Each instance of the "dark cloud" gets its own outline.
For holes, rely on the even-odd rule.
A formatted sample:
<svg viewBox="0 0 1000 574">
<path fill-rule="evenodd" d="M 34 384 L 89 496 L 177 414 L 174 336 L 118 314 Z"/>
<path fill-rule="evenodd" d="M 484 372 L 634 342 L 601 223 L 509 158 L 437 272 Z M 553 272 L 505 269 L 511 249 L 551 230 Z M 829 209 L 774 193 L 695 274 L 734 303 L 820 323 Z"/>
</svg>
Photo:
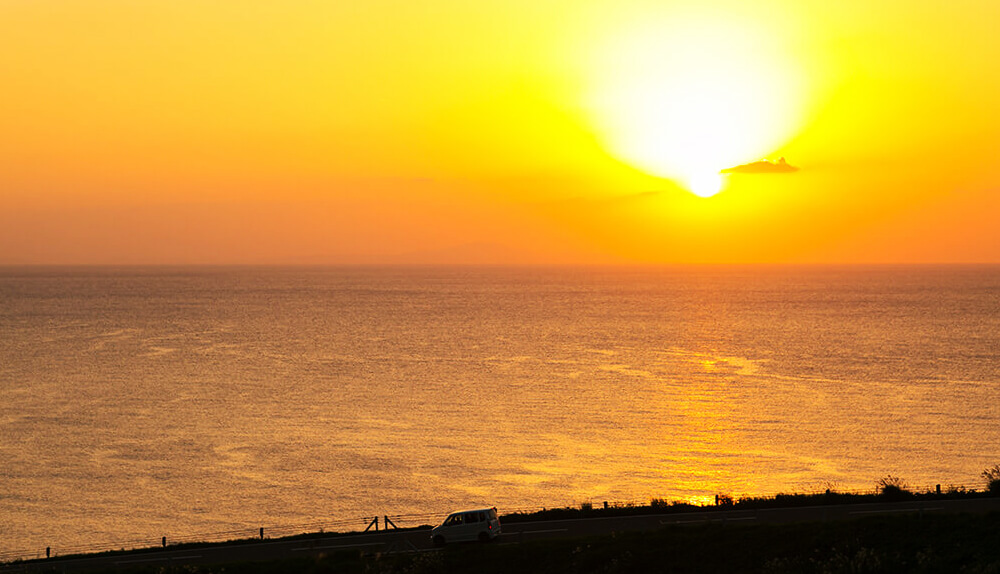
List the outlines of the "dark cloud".
<svg viewBox="0 0 1000 574">
<path fill-rule="evenodd" d="M 776 161 L 762 160 L 736 166 L 721 170 L 721 174 L 761 174 L 788 173 L 797 172 L 799 168 L 788 164 L 783 157 Z"/>
</svg>

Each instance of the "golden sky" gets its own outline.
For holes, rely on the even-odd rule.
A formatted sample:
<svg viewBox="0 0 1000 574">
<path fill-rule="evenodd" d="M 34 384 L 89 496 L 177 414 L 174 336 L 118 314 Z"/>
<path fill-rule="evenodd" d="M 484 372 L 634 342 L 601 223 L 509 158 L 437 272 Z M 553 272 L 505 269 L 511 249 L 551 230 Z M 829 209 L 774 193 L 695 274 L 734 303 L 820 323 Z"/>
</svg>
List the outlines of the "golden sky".
<svg viewBox="0 0 1000 574">
<path fill-rule="evenodd" d="M 442 263 L 1000 262 L 1000 13 L 994 0 L 839 0 L 708 1 L 540 0 L 367 0 L 363 2 L 228 0 L 0 0 L 0 263 Z M 733 165 L 783 157 L 800 171 L 778 174 L 718 174 Z"/>
</svg>

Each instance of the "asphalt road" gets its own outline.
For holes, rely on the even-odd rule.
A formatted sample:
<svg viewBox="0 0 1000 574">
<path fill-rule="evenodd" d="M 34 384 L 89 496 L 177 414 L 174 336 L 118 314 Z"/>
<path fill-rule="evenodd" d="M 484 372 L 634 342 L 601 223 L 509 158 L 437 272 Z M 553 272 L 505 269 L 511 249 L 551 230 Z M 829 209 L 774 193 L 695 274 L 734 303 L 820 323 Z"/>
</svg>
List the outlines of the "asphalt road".
<svg viewBox="0 0 1000 574">
<path fill-rule="evenodd" d="M 562 520 L 506 523 L 502 525 L 502 534 L 494 544 L 511 544 L 555 538 L 568 538 L 605 535 L 614 532 L 652 530 L 671 525 L 721 523 L 726 524 L 754 524 L 835 521 L 880 514 L 979 513 L 1000 511 L 1000 498 L 987 499 L 949 500 L 750 510 L 710 511 L 628 516 L 598 517 Z M 35 560 L 1 566 L 0 572 L 72 572 L 84 570 L 122 568 L 146 565 L 222 563 L 274 560 L 356 549 L 373 552 L 433 551 L 428 529 L 415 530 L 396 530 L 327 536 L 318 538 L 253 542 L 185 549 L 170 549 L 68 559 Z"/>
</svg>

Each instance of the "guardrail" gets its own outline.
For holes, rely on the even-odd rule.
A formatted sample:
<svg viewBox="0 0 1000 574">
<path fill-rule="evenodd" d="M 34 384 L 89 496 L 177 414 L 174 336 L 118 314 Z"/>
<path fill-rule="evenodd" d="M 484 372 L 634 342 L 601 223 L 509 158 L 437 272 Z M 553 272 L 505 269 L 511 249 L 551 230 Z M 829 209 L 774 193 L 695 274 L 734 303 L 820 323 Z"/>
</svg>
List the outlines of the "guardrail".
<svg viewBox="0 0 1000 574">
<path fill-rule="evenodd" d="M 167 535 L 158 538 L 140 537 L 107 540 L 91 543 L 31 549 L 9 550 L 0 550 L 0 562 L 36 559 L 59 556 L 163 547 L 189 543 L 239 541 L 269 538 L 278 538 L 308 533 L 331 532 L 348 532 L 362 531 L 371 517 L 358 517 L 349 519 L 273 525 L 257 527 L 243 527 L 227 530 Z"/>
<path fill-rule="evenodd" d="M 50 546 L 44 548 L 0 550 L 0 563 L 60 556 L 127 550 L 150 549 L 191 543 L 244 542 L 255 540 L 281 538 L 303 534 L 326 533 L 352 533 L 379 529 L 375 525 L 380 524 L 382 529 L 410 528 L 435 523 L 443 518 L 446 513 L 418 513 L 356 517 L 347 519 L 306 522 L 291 524 L 273 524 L 254 527 L 248 526 L 225 530 L 180 534 L 169 534 L 158 537 L 132 537 L 82 544 Z"/>
</svg>

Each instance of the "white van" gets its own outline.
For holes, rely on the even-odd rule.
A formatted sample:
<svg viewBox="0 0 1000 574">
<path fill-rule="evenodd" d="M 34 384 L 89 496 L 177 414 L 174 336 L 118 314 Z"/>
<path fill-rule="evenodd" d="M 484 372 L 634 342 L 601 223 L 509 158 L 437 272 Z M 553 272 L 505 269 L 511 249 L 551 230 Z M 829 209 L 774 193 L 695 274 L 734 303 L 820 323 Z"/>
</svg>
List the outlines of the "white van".
<svg viewBox="0 0 1000 574">
<path fill-rule="evenodd" d="M 501 528 L 496 508 L 486 508 L 456 512 L 449 515 L 442 524 L 431 530 L 431 539 L 435 546 L 442 546 L 449 542 L 472 541 L 489 542 L 501 534 Z"/>
</svg>

